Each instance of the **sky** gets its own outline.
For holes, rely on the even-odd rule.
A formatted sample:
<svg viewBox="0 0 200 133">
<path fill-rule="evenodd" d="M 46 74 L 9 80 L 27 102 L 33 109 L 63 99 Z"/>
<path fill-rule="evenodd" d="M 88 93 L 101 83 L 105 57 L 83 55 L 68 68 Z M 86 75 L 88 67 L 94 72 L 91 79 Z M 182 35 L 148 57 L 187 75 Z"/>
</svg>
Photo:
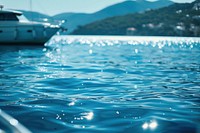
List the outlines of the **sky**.
<svg viewBox="0 0 200 133">
<path fill-rule="evenodd" d="M 98 11 L 108 6 L 125 1 L 125 0 L 0 0 L 0 5 L 4 5 L 4 8 L 7 9 L 17 9 L 30 10 L 39 12 L 52 16 L 60 13 L 67 12 L 73 12 L 92 13 Z M 171 0 L 171 1 L 179 3 L 191 2 L 195 0 Z M 156 1 L 154 0 L 148 0 L 151 1 Z M 32 4 L 30 4 L 31 2 L 32 1 Z M 30 6 L 31 5 L 33 6 Z"/>
</svg>

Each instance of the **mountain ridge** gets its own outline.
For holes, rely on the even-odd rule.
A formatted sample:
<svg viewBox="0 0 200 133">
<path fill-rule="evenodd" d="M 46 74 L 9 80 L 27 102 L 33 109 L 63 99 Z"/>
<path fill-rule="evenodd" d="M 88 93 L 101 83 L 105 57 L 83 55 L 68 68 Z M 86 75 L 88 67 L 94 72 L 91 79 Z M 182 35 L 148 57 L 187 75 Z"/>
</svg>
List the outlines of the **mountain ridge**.
<svg viewBox="0 0 200 133">
<path fill-rule="evenodd" d="M 150 2 L 145 0 L 139 0 L 135 1 L 131 0 L 127 0 L 129 1 L 126 1 L 109 6 L 102 9 L 96 12 L 92 13 L 76 13 L 70 12 L 58 14 L 54 16 L 50 16 L 40 13 L 21 10 L 24 14 L 29 20 L 38 21 L 44 21 L 48 20 L 49 22 L 53 22 L 57 20 L 67 20 L 67 22 L 62 25 L 67 28 L 68 28 L 68 32 L 66 33 L 69 33 L 73 31 L 79 27 L 90 23 L 92 22 L 101 20 L 106 18 L 128 14 L 138 12 L 143 12 L 147 10 L 160 8 L 163 7 L 173 4 L 174 3 L 169 0 L 159 0 L 154 2 Z"/>
<path fill-rule="evenodd" d="M 114 17 L 109 18 L 91 23 L 80 27 L 71 34 L 80 35 L 127 35 L 152 36 L 200 36 L 200 4 L 199 0 L 194 1 L 196 2 L 190 3 L 180 4 L 176 3 L 170 6 L 158 9 L 151 10 L 141 13 L 130 14 L 122 16 Z"/>
<path fill-rule="evenodd" d="M 123 15 L 131 13 L 140 12 L 151 9 L 155 9 L 171 5 L 173 2 L 168 0 L 164 1 L 163 0 L 159 0 L 154 2 L 151 2 L 144 0 L 137 1 L 139 0 L 135 1 L 126 1 L 109 6 L 98 11 L 97 12 L 88 14 L 89 13 L 74 13 L 70 15 L 67 14 L 69 13 L 64 13 L 53 16 L 55 20 L 56 19 L 64 19 L 68 21 L 69 22 L 65 24 L 65 27 L 68 27 L 69 31 L 70 32 L 71 32 L 79 26 L 87 24 L 92 22 L 110 17 Z"/>
</svg>

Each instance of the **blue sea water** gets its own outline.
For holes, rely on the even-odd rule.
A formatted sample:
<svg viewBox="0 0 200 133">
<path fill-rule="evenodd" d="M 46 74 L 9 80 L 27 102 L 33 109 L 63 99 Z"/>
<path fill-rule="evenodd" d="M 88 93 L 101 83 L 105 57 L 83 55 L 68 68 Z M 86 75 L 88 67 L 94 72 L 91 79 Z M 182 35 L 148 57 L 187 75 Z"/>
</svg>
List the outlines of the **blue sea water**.
<svg viewBox="0 0 200 133">
<path fill-rule="evenodd" d="M 200 38 L 155 37 L 88 36 L 56 36 L 47 43 L 45 47 L 25 46 L 0 46 L 0 109 L 11 115 L 33 132 L 38 133 L 101 133 L 111 132 L 118 133 L 200 133 Z"/>
</svg>

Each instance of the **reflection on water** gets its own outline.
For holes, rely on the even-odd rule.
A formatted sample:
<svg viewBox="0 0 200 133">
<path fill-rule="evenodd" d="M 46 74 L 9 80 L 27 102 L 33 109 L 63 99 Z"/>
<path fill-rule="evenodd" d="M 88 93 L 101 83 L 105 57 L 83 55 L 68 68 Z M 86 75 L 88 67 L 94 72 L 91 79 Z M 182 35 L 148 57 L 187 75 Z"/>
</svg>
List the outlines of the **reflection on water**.
<svg viewBox="0 0 200 133">
<path fill-rule="evenodd" d="M 47 45 L 47 47 L 0 47 L 0 108 L 13 116 L 33 132 L 131 132 L 141 133 L 145 132 L 166 133 L 172 132 L 181 133 L 198 133 L 200 110 L 200 106 L 199 102 L 200 96 L 200 38 L 141 37 L 81 36 L 55 36 Z"/>
<path fill-rule="evenodd" d="M 156 121 L 152 121 L 149 123 L 145 122 L 142 126 L 143 129 L 145 130 L 149 129 L 153 130 L 157 128 L 158 125 Z"/>
</svg>

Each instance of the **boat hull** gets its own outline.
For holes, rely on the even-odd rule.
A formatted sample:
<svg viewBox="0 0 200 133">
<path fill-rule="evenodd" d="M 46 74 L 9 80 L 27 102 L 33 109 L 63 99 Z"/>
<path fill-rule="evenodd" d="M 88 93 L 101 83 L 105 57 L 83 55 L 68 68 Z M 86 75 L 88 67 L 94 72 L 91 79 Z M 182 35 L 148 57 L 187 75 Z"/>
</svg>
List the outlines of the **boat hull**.
<svg viewBox="0 0 200 133">
<path fill-rule="evenodd" d="M 35 46 L 45 46 L 43 45 L 47 42 L 46 41 L 38 42 L 32 42 L 28 41 L 26 42 L 0 42 L 0 46 L 16 46 L 14 45 L 21 46 L 28 46 L 26 45 Z"/>
<path fill-rule="evenodd" d="M 18 23 L 16 26 L 16 23 L 12 25 L 7 23 L 7 25 L 5 24 L 6 25 L 1 24 L 0 27 L 0 45 L 44 45 L 57 31 L 61 28 L 57 26 L 52 26 L 50 25 L 48 26 L 36 23 L 35 24 L 31 23 Z"/>
</svg>

